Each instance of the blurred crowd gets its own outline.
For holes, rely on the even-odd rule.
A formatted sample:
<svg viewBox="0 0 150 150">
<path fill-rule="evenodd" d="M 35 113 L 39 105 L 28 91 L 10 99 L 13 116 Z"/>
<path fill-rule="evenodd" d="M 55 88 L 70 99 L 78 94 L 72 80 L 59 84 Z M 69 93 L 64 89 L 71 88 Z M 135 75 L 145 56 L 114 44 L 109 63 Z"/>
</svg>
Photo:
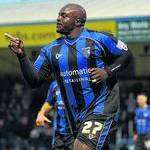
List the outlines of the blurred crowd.
<svg viewBox="0 0 150 150">
<path fill-rule="evenodd" d="M 38 109 L 42 103 L 42 94 L 40 95 L 41 92 L 38 92 L 39 94 L 40 96 L 34 94 L 34 93 L 38 93 L 36 91 L 32 91 L 29 87 L 25 85 L 19 79 L 12 77 L 8 76 L 0 79 L 1 86 L 0 87 L 0 140 L 0 150 L 27 150 L 40 148 L 41 149 L 45 149 L 45 147 L 50 150 L 50 143 L 53 132 L 51 128 L 50 129 L 42 128 L 36 128 L 35 123 L 35 119 L 37 112 Z"/>
<path fill-rule="evenodd" d="M 31 90 L 24 82 L 24 81 L 17 77 L 7 76 L 2 76 L 0 79 L 0 138 L 0 150 L 45 150 L 50 149 L 50 145 L 53 135 L 53 131 L 52 127 L 48 128 L 41 127 L 37 128 L 35 125 L 35 119 L 38 112 L 43 102 L 46 95 L 46 91 L 45 88 L 48 88 L 47 84 L 40 88 L 41 89 Z M 114 138 L 114 142 L 115 146 L 122 150 L 131 149 L 134 144 L 133 140 L 134 128 L 134 113 L 136 106 L 136 95 L 143 90 L 150 89 L 150 84 L 147 80 L 143 80 L 127 81 L 125 80 L 120 82 L 121 88 L 121 95 L 120 93 L 121 101 L 121 108 L 120 121 L 119 128 Z"/>
</svg>

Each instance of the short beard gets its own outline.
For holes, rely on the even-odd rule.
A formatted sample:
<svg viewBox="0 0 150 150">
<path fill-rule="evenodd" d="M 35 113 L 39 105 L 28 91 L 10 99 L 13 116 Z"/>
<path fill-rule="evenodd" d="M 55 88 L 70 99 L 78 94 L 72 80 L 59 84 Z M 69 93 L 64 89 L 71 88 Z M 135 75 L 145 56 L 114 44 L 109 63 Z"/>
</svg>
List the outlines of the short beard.
<svg viewBox="0 0 150 150">
<path fill-rule="evenodd" d="M 57 33 L 64 35 L 66 35 L 66 36 L 70 34 L 73 29 L 74 28 L 67 28 L 66 30 L 64 29 L 60 30 L 56 30 Z"/>
<path fill-rule="evenodd" d="M 60 30 L 56 30 L 57 33 L 64 35 L 68 35 L 69 33 L 69 32 L 62 30 L 58 31 Z"/>
</svg>

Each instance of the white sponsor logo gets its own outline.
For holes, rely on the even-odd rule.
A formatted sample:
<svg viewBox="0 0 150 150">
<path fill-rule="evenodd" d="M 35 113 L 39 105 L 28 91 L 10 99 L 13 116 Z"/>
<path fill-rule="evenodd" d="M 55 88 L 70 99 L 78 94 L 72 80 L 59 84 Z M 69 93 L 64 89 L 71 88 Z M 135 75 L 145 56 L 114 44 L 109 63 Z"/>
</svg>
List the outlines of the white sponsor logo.
<svg viewBox="0 0 150 150">
<path fill-rule="evenodd" d="M 68 84 L 69 83 L 74 83 L 77 82 L 75 83 L 79 82 L 84 81 L 82 82 L 86 81 L 90 81 L 90 78 L 89 77 L 85 77 L 83 78 L 77 78 L 69 79 L 65 79 L 64 82 Z"/>
<path fill-rule="evenodd" d="M 119 39 L 116 47 L 120 49 L 122 49 L 126 51 L 128 50 L 128 48 L 126 44 L 120 40 Z"/>
<path fill-rule="evenodd" d="M 63 55 L 58 53 L 57 53 L 56 55 L 56 59 L 58 59 Z"/>
<path fill-rule="evenodd" d="M 90 68 L 86 69 L 88 68 L 82 68 L 84 69 L 75 70 L 65 71 L 60 73 L 60 74 L 62 77 L 71 76 L 81 75 L 90 73 Z"/>
<path fill-rule="evenodd" d="M 74 82 L 89 81 L 90 79 L 91 78 L 87 76 L 90 72 L 90 68 L 85 68 L 81 69 L 73 70 L 66 71 L 68 70 L 61 72 L 60 71 L 60 76 L 63 77 L 65 77 L 64 83 L 65 82 L 66 83 L 72 83 L 70 82 L 74 83 Z M 66 78 L 67 77 L 73 77 L 71 78 Z M 79 74 L 80 77 L 78 77 Z M 83 77 L 80 76 L 81 74 L 82 76 Z"/>
</svg>

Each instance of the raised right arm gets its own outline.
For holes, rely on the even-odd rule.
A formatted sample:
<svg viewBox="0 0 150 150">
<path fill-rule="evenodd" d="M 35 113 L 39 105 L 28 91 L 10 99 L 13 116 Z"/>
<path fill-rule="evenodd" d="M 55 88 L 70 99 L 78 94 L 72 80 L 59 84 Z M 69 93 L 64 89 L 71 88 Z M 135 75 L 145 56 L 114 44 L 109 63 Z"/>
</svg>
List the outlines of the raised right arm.
<svg viewBox="0 0 150 150">
<path fill-rule="evenodd" d="M 45 54 L 45 50 L 43 49 L 42 48 L 41 52 L 34 65 L 33 66 L 29 59 L 26 55 L 24 50 L 24 46 L 22 41 L 19 39 L 9 34 L 5 34 L 6 37 L 10 40 L 10 44 L 9 47 L 17 56 L 20 63 L 21 70 L 25 79 L 29 84 L 32 88 L 34 88 L 40 86 L 47 77 L 49 76 L 50 72 L 49 63 L 47 58 Z"/>
</svg>

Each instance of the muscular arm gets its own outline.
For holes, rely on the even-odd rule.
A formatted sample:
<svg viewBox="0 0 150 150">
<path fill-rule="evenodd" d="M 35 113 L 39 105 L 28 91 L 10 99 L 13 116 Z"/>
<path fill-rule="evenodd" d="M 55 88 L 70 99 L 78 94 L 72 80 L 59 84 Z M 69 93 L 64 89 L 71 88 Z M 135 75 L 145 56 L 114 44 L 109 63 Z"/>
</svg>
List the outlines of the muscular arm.
<svg viewBox="0 0 150 150">
<path fill-rule="evenodd" d="M 40 81 L 41 80 L 40 77 L 39 77 L 37 72 L 35 71 L 34 70 L 33 66 L 29 60 L 27 56 L 21 57 L 18 56 L 18 59 L 20 63 L 21 70 L 23 74 L 24 77 L 29 84 L 32 88 L 36 87 Z"/>
<path fill-rule="evenodd" d="M 52 82 L 49 87 L 47 94 L 47 97 L 43 105 L 42 106 L 42 107 L 39 112 L 37 116 L 36 123 L 37 126 L 44 125 L 45 121 L 48 122 L 49 122 L 49 121 L 46 116 L 47 112 L 48 114 L 52 108 L 52 105 L 55 105 L 53 104 L 55 100 L 54 99 L 54 92 L 56 84 L 55 86 L 54 82 Z"/>
<path fill-rule="evenodd" d="M 50 71 L 48 64 L 49 64 L 47 59 L 46 56 L 45 51 L 46 50 L 42 49 L 39 57 L 39 60 L 36 61 L 36 66 L 35 64 L 33 68 L 33 66 L 26 55 L 25 54 L 23 41 L 18 38 L 11 35 L 12 34 L 5 33 L 5 35 L 10 41 L 10 43 L 9 47 L 13 53 L 15 53 L 18 58 L 19 62 L 20 62 L 21 70 L 23 74 L 24 77 L 31 87 L 34 88 L 39 86 L 49 74 L 49 69 Z"/>
<path fill-rule="evenodd" d="M 33 63 L 32 65 L 29 59 L 26 55 L 22 56 L 19 56 L 18 54 L 18 59 L 20 63 L 21 70 L 25 79 L 32 88 L 34 88 L 40 86 L 45 79 L 47 75 L 48 69 L 47 70 L 46 66 L 42 65 L 44 66 L 39 71 L 34 68 Z"/>
<path fill-rule="evenodd" d="M 103 55 L 105 64 L 107 65 L 106 70 L 109 73 L 107 74 L 113 75 L 117 73 L 119 71 L 123 69 L 129 64 L 131 59 L 132 59 L 132 55 L 131 51 L 128 48 L 126 44 L 120 40 L 117 40 L 115 37 L 111 36 L 107 36 L 103 38 L 103 42 L 100 42 L 104 50 L 104 51 Z"/>
<path fill-rule="evenodd" d="M 102 40 L 104 41 L 100 40 L 98 41 L 101 46 L 99 47 L 103 48 L 102 55 L 101 59 L 103 60 L 105 64 L 105 68 L 103 69 L 98 68 L 94 68 L 90 69 L 92 82 L 97 82 L 97 83 L 101 82 L 101 81 L 113 76 L 116 75 L 117 72 L 125 68 L 129 63 L 132 58 L 132 54 L 131 54 L 130 50 L 128 50 L 127 46 L 121 41 L 118 42 L 118 40 L 116 41 L 108 37 L 106 37 Z"/>
<path fill-rule="evenodd" d="M 110 66 L 106 67 L 106 71 L 107 71 L 109 75 L 113 75 L 117 73 L 119 71 L 125 68 L 129 63 L 132 58 L 132 53 L 128 50 L 129 51 L 125 51 L 121 54 L 123 55 L 118 56 L 113 63 L 114 64 L 108 65 Z"/>
</svg>

